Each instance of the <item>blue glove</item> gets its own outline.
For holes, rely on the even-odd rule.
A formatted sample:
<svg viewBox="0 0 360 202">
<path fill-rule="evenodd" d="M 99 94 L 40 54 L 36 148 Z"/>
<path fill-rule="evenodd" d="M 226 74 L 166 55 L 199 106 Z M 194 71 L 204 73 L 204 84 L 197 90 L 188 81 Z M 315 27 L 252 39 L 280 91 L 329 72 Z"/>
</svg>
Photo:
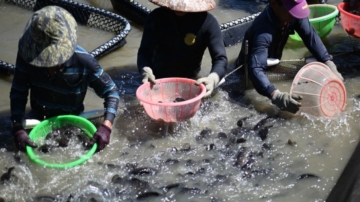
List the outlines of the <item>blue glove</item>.
<svg viewBox="0 0 360 202">
<path fill-rule="evenodd" d="M 102 150 L 109 144 L 110 140 L 110 135 L 112 130 L 107 126 L 103 124 L 101 124 L 98 128 L 93 137 L 89 142 L 89 146 L 91 147 L 96 143 L 98 144 L 97 149 L 97 151 L 101 151 Z"/>
<path fill-rule="evenodd" d="M 33 148 L 37 148 L 38 147 L 37 144 L 32 141 L 29 137 L 27 133 L 22 126 L 16 126 L 15 128 L 14 126 L 12 133 L 14 137 L 14 141 L 16 146 L 19 150 L 24 151 L 26 150 L 26 146 L 29 146 Z"/>
<path fill-rule="evenodd" d="M 149 67 L 144 67 L 143 70 L 142 77 L 143 75 L 142 83 L 145 83 L 149 81 L 153 83 L 154 84 L 156 83 L 154 74 L 153 73 L 151 68 Z"/>
</svg>

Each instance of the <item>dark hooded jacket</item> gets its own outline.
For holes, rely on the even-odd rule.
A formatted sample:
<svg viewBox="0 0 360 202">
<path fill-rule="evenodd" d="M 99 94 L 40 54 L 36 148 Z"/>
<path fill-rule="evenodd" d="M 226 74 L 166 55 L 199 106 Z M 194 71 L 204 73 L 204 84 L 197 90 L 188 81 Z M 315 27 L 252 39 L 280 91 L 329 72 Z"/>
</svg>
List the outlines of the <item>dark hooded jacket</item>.
<svg viewBox="0 0 360 202">
<path fill-rule="evenodd" d="M 290 34 L 294 34 L 296 31 L 302 39 L 305 45 L 310 52 L 318 61 L 323 62 L 332 59 L 317 33 L 316 32 L 311 25 L 308 18 L 302 19 L 295 19 L 288 23 L 282 31 L 282 26 L 271 7 L 268 5 L 260 15 L 255 19 L 250 27 L 245 34 L 240 53 L 236 62 L 236 66 L 243 64 L 245 60 L 245 41 L 248 40 L 248 57 L 247 57 L 249 73 L 249 77 L 253 85 L 258 93 L 265 96 L 270 97 L 271 93 L 277 89 L 271 84 L 264 71 L 267 70 L 267 58 L 274 58 L 281 59 L 283 50 Z"/>
</svg>

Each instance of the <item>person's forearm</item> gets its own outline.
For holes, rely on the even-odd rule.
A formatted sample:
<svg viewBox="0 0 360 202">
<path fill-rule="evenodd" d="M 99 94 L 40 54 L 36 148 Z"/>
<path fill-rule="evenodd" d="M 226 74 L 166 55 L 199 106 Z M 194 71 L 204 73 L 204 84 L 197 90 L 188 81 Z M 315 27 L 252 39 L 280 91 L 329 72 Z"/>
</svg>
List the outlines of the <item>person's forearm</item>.
<svg viewBox="0 0 360 202">
<path fill-rule="evenodd" d="M 249 77 L 256 91 L 260 94 L 267 97 L 271 98 L 271 95 L 276 89 L 272 83 L 270 81 L 262 68 L 253 68 L 253 70 L 252 71 L 249 67 Z"/>
</svg>

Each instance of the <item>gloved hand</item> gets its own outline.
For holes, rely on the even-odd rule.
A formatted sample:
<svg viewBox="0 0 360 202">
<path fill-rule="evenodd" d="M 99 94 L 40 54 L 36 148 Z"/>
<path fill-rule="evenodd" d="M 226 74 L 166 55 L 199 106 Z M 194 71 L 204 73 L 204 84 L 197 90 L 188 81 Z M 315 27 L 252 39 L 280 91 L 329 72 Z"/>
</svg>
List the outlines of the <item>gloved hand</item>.
<svg viewBox="0 0 360 202">
<path fill-rule="evenodd" d="M 29 137 L 27 133 L 22 126 L 15 126 L 12 131 L 12 133 L 14 137 L 14 141 L 16 146 L 19 150 L 24 151 L 26 150 L 26 146 L 29 146 L 33 148 L 37 148 L 38 147 L 37 144 L 32 141 Z"/>
<path fill-rule="evenodd" d="M 201 78 L 196 81 L 196 85 L 200 85 L 202 83 L 204 84 L 207 90 L 206 95 L 205 93 L 204 97 L 209 97 L 211 94 L 213 90 L 217 85 L 219 83 L 219 79 L 220 79 L 217 73 L 211 73 L 206 77 Z"/>
<path fill-rule="evenodd" d="M 101 124 L 98 128 L 93 137 L 89 142 L 89 147 L 91 147 L 94 145 L 92 144 L 98 143 L 97 150 L 97 151 L 101 151 L 102 150 L 109 144 L 110 140 L 110 135 L 112 130 L 107 126 L 105 124 Z"/>
<path fill-rule="evenodd" d="M 144 67 L 143 70 L 142 77 L 143 75 L 142 83 L 145 83 L 149 81 L 153 83 L 154 84 L 156 83 L 154 74 L 153 73 L 151 68 L 149 67 Z"/>
<path fill-rule="evenodd" d="M 337 70 L 337 68 L 333 61 L 329 60 L 324 63 L 332 70 L 332 72 L 336 74 L 342 81 L 344 80 L 342 76 Z"/>
<path fill-rule="evenodd" d="M 301 108 L 301 103 L 297 101 L 303 100 L 302 99 L 302 96 L 298 95 L 281 92 L 279 90 L 275 90 L 272 97 L 272 103 L 279 107 L 282 111 L 283 110 L 293 113 L 296 113 L 299 109 L 300 106 Z"/>
</svg>

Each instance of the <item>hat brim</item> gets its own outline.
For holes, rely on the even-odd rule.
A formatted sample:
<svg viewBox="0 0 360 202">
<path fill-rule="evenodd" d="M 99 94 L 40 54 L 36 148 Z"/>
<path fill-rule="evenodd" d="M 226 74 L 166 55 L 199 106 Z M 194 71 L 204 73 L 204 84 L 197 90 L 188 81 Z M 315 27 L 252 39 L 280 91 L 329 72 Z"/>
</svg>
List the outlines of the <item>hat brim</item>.
<svg viewBox="0 0 360 202">
<path fill-rule="evenodd" d="M 303 0 L 301 3 L 297 4 L 296 3 L 295 1 L 288 1 L 284 2 L 284 4 L 287 9 L 291 15 L 295 18 L 300 19 L 307 18 L 309 16 L 310 12 L 309 6 L 308 5 L 306 1 L 307 0 Z"/>
<path fill-rule="evenodd" d="M 53 67 L 64 63 L 74 54 L 77 44 L 77 25 L 76 21 L 70 13 L 64 9 L 56 6 L 48 6 L 36 12 L 26 25 L 25 30 L 19 41 L 18 48 L 19 56 L 26 62 L 34 66 L 43 67 Z M 47 33 L 40 36 L 33 36 L 32 29 L 39 33 L 39 27 L 42 27 L 40 32 L 44 33 L 51 32 L 51 30 L 56 30 L 62 34 L 55 38 L 52 39 L 42 38 L 47 36 Z M 44 19 L 55 12 L 59 12 L 63 18 L 62 23 L 58 23 L 52 27 L 51 22 Z M 40 19 L 40 23 L 38 18 L 44 18 Z M 47 22 L 47 24 L 42 22 Z M 63 26 L 58 26 L 60 24 Z"/>
<path fill-rule="evenodd" d="M 72 41 L 68 38 L 64 38 L 58 41 L 57 43 L 49 45 L 40 44 L 32 39 L 29 28 L 24 33 L 19 42 L 19 48 L 18 46 L 19 54 L 25 62 L 34 66 L 41 67 L 53 67 L 65 63 L 72 56 L 75 51 L 76 47 L 76 42 Z"/>
<path fill-rule="evenodd" d="M 192 2 L 188 4 L 182 0 L 148 0 L 151 2 L 155 4 L 156 5 L 166 7 L 170 9 L 175 11 L 186 12 L 203 12 L 213 10 L 216 6 L 216 2 L 213 0 L 201 0 Z"/>
</svg>

